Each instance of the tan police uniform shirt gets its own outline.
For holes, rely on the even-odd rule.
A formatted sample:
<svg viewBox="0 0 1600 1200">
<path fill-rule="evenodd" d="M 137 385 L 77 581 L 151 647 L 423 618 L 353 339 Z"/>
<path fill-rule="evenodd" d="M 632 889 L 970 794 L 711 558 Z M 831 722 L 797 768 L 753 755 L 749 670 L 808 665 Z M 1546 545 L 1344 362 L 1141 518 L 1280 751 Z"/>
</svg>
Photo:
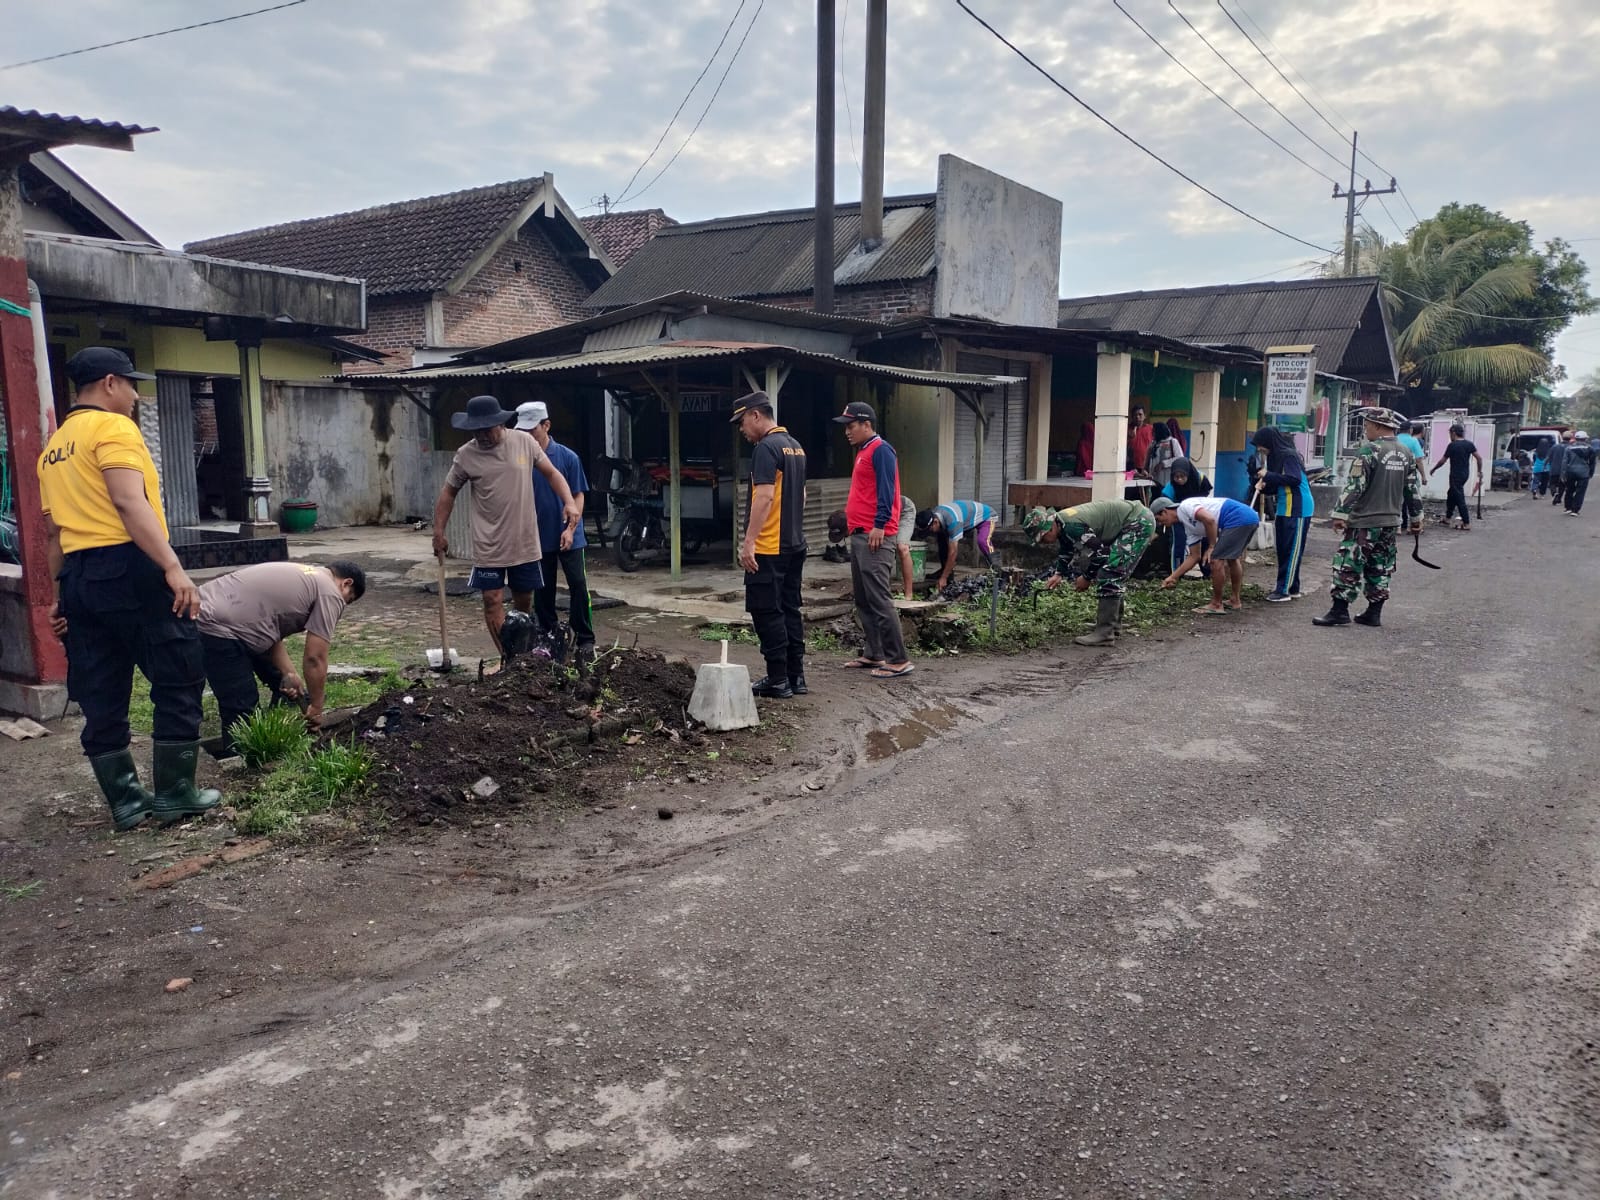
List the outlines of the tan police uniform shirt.
<svg viewBox="0 0 1600 1200">
<path fill-rule="evenodd" d="M 201 633 L 217 637 L 237 639 L 255 654 L 264 653 L 285 637 L 305 631 L 330 642 L 346 604 L 337 582 L 325 567 L 293 562 L 275 562 L 249 566 L 209 581 L 200 587 L 201 610 L 198 623 Z"/>
</svg>

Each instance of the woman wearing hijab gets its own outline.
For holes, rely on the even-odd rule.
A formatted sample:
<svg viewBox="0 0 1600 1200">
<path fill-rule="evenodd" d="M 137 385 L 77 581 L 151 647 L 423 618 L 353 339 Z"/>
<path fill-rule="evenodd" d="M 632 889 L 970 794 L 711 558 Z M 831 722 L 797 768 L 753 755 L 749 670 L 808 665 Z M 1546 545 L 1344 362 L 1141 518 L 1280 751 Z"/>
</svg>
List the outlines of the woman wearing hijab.
<svg viewBox="0 0 1600 1200">
<path fill-rule="evenodd" d="M 1289 436 L 1277 428 L 1263 425 L 1253 436 L 1252 445 L 1266 452 L 1266 465 L 1257 482 L 1258 489 L 1274 489 L 1276 498 L 1275 539 L 1278 564 L 1276 586 L 1266 598 L 1271 602 L 1286 602 L 1301 596 L 1299 570 L 1314 508 L 1309 484 L 1302 461 Z"/>
<path fill-rule="evenodd" d="M 1550 453 L 1554 445 L 1554 438 L 1546 437 L 1541 440 L 1533 452 L 1531 472 L 1530 498 L 1537 498 L 1545 494 L 1548 490 L 1550 474 Z"/>
<path fill-rule="evenodd" d="M 1168 485 L 1173 462 L 1185 455 L 1180 429 L 1176 419 L 1169 419 L 1164 426 L 1156 426 L 1159 435 L 1153 443 L 1144 464 L 1145 473 L 1163 489 Z"/>
<path fill-rule="evenodd" d="M 1178 457 L 1170 465 L 1170 480 L 1162 489 L 1161 495 L 1178 503 L 1191 498 L 1209 496 L 1212 491 L 1212 484 L 1187 457 Z M 1170 569 L 1176 569 L 1177 565 L 1185 559 L 1187 551 L 1187 539 L 1182 524 L 1177 524 L 1168 529 L 1171 549 L 1171 560 Z M 1201 567 L 1202 575 L 1209 578 L 1210 568 L 1209 562 Z"/>
</svg>

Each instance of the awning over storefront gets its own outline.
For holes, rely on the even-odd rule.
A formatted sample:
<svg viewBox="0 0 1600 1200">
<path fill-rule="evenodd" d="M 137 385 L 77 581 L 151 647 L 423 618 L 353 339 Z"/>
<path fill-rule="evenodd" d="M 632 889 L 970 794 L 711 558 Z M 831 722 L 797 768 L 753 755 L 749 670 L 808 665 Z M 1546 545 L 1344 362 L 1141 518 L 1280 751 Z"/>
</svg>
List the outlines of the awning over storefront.
<svg viewBox="0 0 1600 1200">
<path fill-rule="evenodd" d="M 672 578 L 682 575 L 682 459 L 680 435 L 681 373 L 717 363 L 741 369 L 752 390 L 766 389 L 777 404 L 782 381 L 793 367 L 884 382 L 950 389 L 968 405 L 977 408 L 976 393 L 1017 382 L 1016 377 L 927 370 L 859 361 L 818 351 L 761 342 L 683 340 L 639 346 L 488 363 L 439 365 L 396 372 L 342 376 L 346 382 L 359 386 L 375 383 L 403 386 L 530 378 L 591 381 L 602 386 L 655 393 L 667 408 L 670 480 L 668 502 L 670 515 Z"/>
</svg>

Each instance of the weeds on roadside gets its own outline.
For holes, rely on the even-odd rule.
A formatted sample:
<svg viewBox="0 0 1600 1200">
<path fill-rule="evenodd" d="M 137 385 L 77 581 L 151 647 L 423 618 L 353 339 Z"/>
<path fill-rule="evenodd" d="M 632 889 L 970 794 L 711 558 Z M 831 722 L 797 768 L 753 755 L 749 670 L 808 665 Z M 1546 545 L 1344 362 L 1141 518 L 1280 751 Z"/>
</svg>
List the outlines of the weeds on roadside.
<svg viewBox="0 0 1600 1200">
<path fill-rule="evenodd" d="M 313 752 L 308 747 L 281 762 L 244 801 L 245 810 L 239 821 L 240 831 L 252 834 L 281 834 L 295 830 L 304 816 L 322 812 L 363 795 L 367 788 L 373 764 L 371 752 L 354 742 L 333 743 Z"/>
<path fill-rule="evenodd" d="M 752 630 L 743 626 L 733 627 L 723 624 L 709 624 L 699 628 L 699 639 L 713 642 L 725 640 L 738 644 L 759 645 L 759 640 Z"/>
<path fill-rule="evenodd" d="M 0 880 L 0 900 L 11 902 L 37 898 L 41 891 L 43 884 L 41 880 L 35 880 L 24 883 L 14 883 L 9 880 Z"/>
<path fill-rule="evenodd" d="M 256 769 L 306 753 L 311 743 L 304 716 L 298 708 L 290 705 L 279 705 L 265 708 L 258 708 L 235 723 L 232 733 L 235 744 L 249 767 Z"/>
</svg>

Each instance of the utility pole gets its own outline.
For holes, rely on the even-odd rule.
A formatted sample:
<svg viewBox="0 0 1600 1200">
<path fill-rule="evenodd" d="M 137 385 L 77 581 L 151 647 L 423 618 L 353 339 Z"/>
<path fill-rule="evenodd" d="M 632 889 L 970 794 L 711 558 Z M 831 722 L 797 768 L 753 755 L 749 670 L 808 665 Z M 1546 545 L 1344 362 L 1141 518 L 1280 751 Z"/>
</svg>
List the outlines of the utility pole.
<svg viewBox="0 0 1600 1200">
<path fill-rule="evenodd" d="M 1388 188 L 1374 189 L 1370 179 L 1364 181 L 1364 187 L 1358 191 L 1356 187 L 1356 163 L 1358 132 L 1352 131 L 1352 148 L 1349 189 L 1342 190 L 1338 184 L 1334 185 L 1333 198 L 1346 200 L 1345 242 L 1344 255 L 1344 273 L 1347 277 L 1356 275 L 1355 232 L 1356 199 L 1391 194 L 1398 191 L 1396 180 L 1391 176 Z"/>
<path fill-rule="evenodd" d="M 887 0 L 868 0 L 866 40 L 861 209 L 861 245 L 863 250 L 874 250 L 883 240 L 883 219 L 886 86 Z"/>
<path fill-rule="evenodd" d="M 817 0 L 815 215 L 813 305 L 815 311 L 825 313 L 833 311 L 834 239 L 834 166 L 835 102 L 834 98 L 835 52 L 835 0 Z"/>
</svg>

